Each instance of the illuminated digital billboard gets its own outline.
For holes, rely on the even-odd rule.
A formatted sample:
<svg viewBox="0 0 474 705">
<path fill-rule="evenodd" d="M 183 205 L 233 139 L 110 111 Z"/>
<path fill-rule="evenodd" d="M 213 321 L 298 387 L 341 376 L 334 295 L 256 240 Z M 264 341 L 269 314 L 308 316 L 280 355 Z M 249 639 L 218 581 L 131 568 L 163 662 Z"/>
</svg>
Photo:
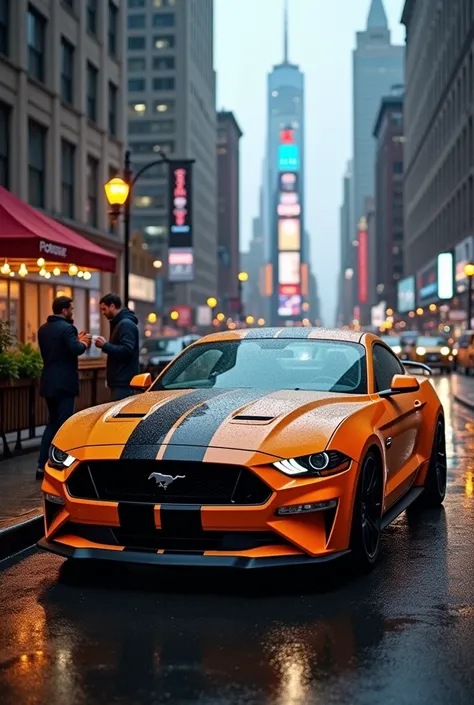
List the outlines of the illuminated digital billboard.
<svg viewBox="0 0 474 705">
<path fill-rule="evenodd" d="M 185 282 L 192 281 L 194 277 L 193 234 L 192 221 L 193 217 L 192 204 L 192 163 L 183 161 L 169 164 L 169 200 L 168 211 L 169 215 L 168 256 L 168 278 L 170 282 Z"/>
<path fill-rule="evenodd" d="M 278 221 L 278 247 L 280 251 L 290 251 L 299 250 L 301 238 L 300 231 L 300 220 L 295 218 L 285 218 Z"/>
<path fill-rule="evenodd" d="M 289 252 L 285 251 L 279 253 L 279 284 L 283 285 L 286 284 L 300 284 L 300 252 Z"/>
<path fill-rule="evenodd" d="M 291 172 L 285 172 L 280 174 L 279 181 L 279 190 L 283 192 L 298 192 L 299 185 L 298 180 L 298 174 Z"/>
<path fill-rule="evenodd" d="M 293 144 L 281 144 L 279 147 L 278 158 L 280 171 L 299 171 L 300 167 L 299 156 L 299 149 L 297 145 Z"/>
<path fill-rule="evenodd" d="M 283 295 L 279 294 L 279 300 L 278 315 L 283 316 L 296 316 L 300 315 L 301 311 L 301 304 L 302 306 L 301 296 L 297 294 L 290 296 Z"/>
</svg>

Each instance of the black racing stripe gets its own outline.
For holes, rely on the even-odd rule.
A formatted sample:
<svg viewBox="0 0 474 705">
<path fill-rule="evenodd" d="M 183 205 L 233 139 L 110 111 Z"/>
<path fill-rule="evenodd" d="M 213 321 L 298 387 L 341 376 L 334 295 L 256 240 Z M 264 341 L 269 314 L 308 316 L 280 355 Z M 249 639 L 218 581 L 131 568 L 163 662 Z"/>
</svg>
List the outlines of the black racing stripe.
<svg viewBox="0 0 474 705">
<path fill-rule="evenodd" d="M 268 394 L 268 390 L 256 389 L 234 389 L 226 394 L 210 400 L 198 407 L 183 419 L 170 438 L 170 443 L 166 448 L 162 460 L 185 460 L 202 461 L 209 445 L 216 432 L 228 416 L 245 405 L 263 397 Z M 172 446 L 194 446 L 192 457 L 183 457 L 183 453 L 177 452 Z"/>
<path fill-rule="evenodd" d="M 194 391 L 177 398 L 168 401 L 139 423 L 131 434 L 121 454 L 121 459 L 155 459 L 159 449 L 166 435 L 182 416 L 196 405 L 209 399 L 222 394 L 224 390 L 204 389 Z"/>
<path fill-rule="evenodd" d="M 133 534 L 143 532 L 156 531 L 154 512 L 154 505 L 150 504 L 127 502 L 119 502 L 118 507 L 118 512 L 120 528 Z"/>
<path fill-rule="evenodd" d="M 163 537 L 180 538 L 198 538 L 202 537 L 204 533 L 202 523 L 200 506 L 172 505 L 161 505 L 160 510 L 161 532 Z"/>
</svg>

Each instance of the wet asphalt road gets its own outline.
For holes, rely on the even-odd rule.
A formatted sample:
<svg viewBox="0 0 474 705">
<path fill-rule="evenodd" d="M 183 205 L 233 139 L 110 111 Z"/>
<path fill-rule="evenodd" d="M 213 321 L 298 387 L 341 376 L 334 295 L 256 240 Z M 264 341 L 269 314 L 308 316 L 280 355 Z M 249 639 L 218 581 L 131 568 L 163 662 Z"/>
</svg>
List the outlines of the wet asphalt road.
<svg viewBox="0 0 474 705">
<path fill-rule="evenodd" d="M 60 558 L 35 551 L 0 568 L 0 704 L 5 705 L 112 705 L 188 704 L 263 705 L 369 705 L 470 704 L 474 702 L 474 416 L 450 400 L 449 379 L 436 382 L 446 410 L 450 477 L 445 509 L 428 511 L 416 520 L 404 515 L 386 531 L 381 563 L 368 578 L 348 577 L 341 568 L 241 576 L 190 572 L 161 575 L 145 570 L 109 570 L 78 583 Z"/>
</svg>

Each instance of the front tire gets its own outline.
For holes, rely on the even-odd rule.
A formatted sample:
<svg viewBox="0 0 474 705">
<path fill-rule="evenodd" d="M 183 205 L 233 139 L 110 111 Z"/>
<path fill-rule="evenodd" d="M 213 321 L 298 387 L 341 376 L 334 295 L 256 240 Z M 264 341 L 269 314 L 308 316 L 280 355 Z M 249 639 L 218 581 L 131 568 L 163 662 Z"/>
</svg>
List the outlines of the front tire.
<svg viewBox="0 0 474 705">
<path fill-rule="evenodd" d="M 443 422 L 440 419 L 437 424 L 429 466 L 424 486 L 425 490 L 422 496 L 425 506 L 436 507 L 440 506 L 443 502 L 446 496 L 447 478 L 447 468 L 446 449 L 445 430 Z"/>
<path fill-rule="evenodd" d="M 350 546 L 354 565 L 357 571 L 368 573 L 376 563 L 380 552 L 382 508 L 383 504 L 383 477 L 379 459 L 373 452 L 369 452 L 363 462 L 359 477 L 354 505 Z"/>
</svg>

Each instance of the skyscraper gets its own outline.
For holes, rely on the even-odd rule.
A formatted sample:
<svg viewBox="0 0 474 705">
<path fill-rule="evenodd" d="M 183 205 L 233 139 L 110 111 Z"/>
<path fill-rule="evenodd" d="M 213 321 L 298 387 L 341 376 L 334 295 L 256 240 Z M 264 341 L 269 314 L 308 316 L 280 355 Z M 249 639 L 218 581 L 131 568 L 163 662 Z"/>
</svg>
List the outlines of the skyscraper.
<svg viewBox="0 0 474 705">
<path fill-rule="evenodd" d="M 307 288 L 307 269 L 305 265 L 307 254 L 304 249 L 304 75 L 297 65 L 291 63 L 289 57 L 288 24 L 288 9 L 285 3 L 284 40 L 284 53 L 282 63 L 275 65 L 268 77 L 267 97 L 268 101 L 266 167 L 264 191 L 265 215 L 265 258 L 272 267 L 273 282 L 269 313 L 270 322 L 276 325 L 282 322 L 300 319 L 302 310 L 302 296 Z"/>
<path fill-rule="evenodd" d="M 371 0 L 366 29 L 356 35 L 356 48 L 353 53 L 353 204 L 352 225 L 354 237 L 360 218 L 365 216 L 365 199 L 374 195 L 376 143 L 372 133 L 382 97 L 389 94 L 392 86 L 403 83 L 404 67 L 404 47 L 392 45 L 387 18 L 382 0 Z"/>
<path fill-rule="evenodd" d="M 190 264 L 168 261 L 168 215 L 170 203 L 166 169 L 160 164 L 144 172 L 134 190 L 132 208 L 132 228 L 143 233 L 149 246 L 163 262 L 168 262 L 165 308 L 169 309 L 177 305 L 196 306 L 205 305 L 206 299 L 217 294 L 217 179 L 216 146 L 215 73 L 213 66 L 213 0 L 190 2 L 131 0 L 128 4 L 127 28 L 128 52 L 128 135 L 134 172 L 156 159 L 163 153 L 174 159 L 194 159 L 192 190 L 192 249 L 183 255 Z"/>
</svg>

